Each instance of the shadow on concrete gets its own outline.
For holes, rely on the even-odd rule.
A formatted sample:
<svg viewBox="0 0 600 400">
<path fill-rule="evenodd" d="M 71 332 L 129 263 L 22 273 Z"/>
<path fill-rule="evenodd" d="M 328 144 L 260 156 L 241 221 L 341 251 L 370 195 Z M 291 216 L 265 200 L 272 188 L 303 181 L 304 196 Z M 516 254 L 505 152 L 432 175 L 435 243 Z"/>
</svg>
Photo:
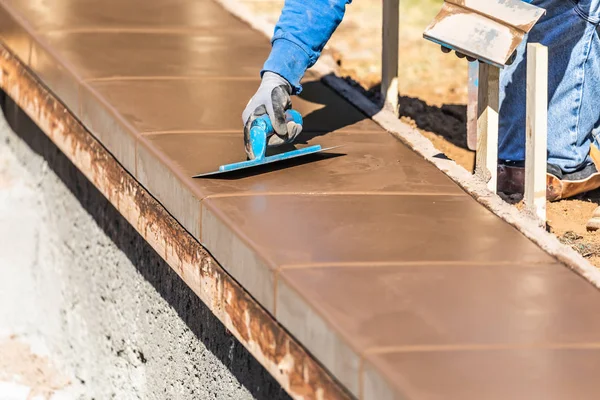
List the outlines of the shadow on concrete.
<svg viewBox="0 0 600 400">
<path fill-rule="evenodd" d="M 345 100 L 331 89 L 325 85 L 322 81 L 317 80 L 304 83 L 302 92 L 298 97 L 311 103 L 321 105 L 322 107 L 303 116 L 304 130 L 297 138 L 296 143 L 304 144 L 308 144 L 312 139 L 352 125 L 371 117 Z M 347 112 L 350 109 L 355 112 Z M 322 127 L 328 127 L 324 131 Z M 294 102 L 294 98 L 292 98 L 292 103 Z"/>
<path fill-rule="evenodd" d="M 430 105 L 418 98 L 398 95 L 399 118 L 406 117 L 413 121 L 415 126 L 422 130 L 435 133 L 454 145 L 467 150 L 467 106 L 460 104 L 445 104 L 438 106 Z M 334 128 L 324 132 L 315 132 L 311 131 L 303 132 L 299 137 L 296 143 L 307 143 L 314 138 L 356 123 L 374 115 L 368 115 L 346 102 L 351 107 L 355 108 L 357 112 L 340 114 L 340 102 L 345 102 L 338 94 L 329 95 L 329 91 L 334 92 L 321 81 L 310 81 L 303 85 L 303 91 L 299 97 L 312 103 L 324 105 L 323 107 L 304 116 L 305 126 L 309 131 L 312 127 L 322 125 L 322 121 L 327 121 L 327 126 Z M 343 80 L 371 100 L 377 112 L 383 108 L 383 100 L 380 92 L 381 84 L 376 84 L 368 89 L 348 77 Z"/>
<path fill-rule="evenodd" d="M 319 153 L 309 154 L 304 156 L 292 159 L 280 161 L 275 163 L 266 164 L 232 171 L 224 172 L 213 175 L 208 175 L 204 177 L 197 177 L 197 179 L 209 178 L 215 180 L 236 180 L 268 173 L 272 173 L 276 171 L 298 167 L 306 164 L 343 156 L 346 154 L 338 152 L 333 153 L 327 152 L 328 153 L 321 152 Z M 298 149 L 292 145 L 283 145 L 275 152 L 267 152 L 267 156 L 295 150 Z"/>
<path fill-rule="evenodd" d="M 82 206 L 94 219 L 97 224 L 118 248 L 125 253 L 140 274 L 144 277 L 178 314 L 181 319 L 212 354 L 216 356 L 248 391 L 258 400 L 287 400 L 291 399 L 276 381 L 221 323 L 195 294 L 106 199 L 31 120 L 14 103 L 5 93 L 0 91 L 0 101 L 7 120 L 15 132 L 32 150 L 43 158 L 51 169 L 79 201 Z"/>
</svg>

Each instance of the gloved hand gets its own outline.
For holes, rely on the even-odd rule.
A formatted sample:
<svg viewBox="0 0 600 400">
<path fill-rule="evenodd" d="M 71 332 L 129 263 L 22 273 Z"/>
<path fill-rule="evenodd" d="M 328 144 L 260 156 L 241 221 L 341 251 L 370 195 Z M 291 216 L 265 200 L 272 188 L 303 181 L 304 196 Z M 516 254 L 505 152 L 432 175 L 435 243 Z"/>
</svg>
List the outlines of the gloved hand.
<svg viewBox="0 0 600 400">
<path fill-rule="evenodd" d="M 242 118 L 244 126 L 244 131 L 245 143 L 248 143 L 248 135 L 252 122 L 258 117 L 265 114 L 269 116 L 275 132 L 267 140 L 269 146 L 277 146 L 286 143 L 291 143 L 298 135 L 302 130 L 302 125 L 297 124 L 292 121 L 286 123 L 285 111 L 292 108 L 291 97 L 292 87 L 284 78 L 277 74 L 268 71 L 263 74 L 261 83 L 255 95 L 251 98 L 242 114 Z M 249 153 L 248 146 L 246 146 L 246 152 Z"/>
<path fill-rule="evenodd" d="M 458 51 L 455 51 L 456 56 L 461 59 L 466 57 L 467 61 L 469 62 L 473 62 L 477 60 L 477 59 L 470 56 L 464 54 Z M 506 64 L 507 65 L 512 65 L 516 59 L 517 55 L 517 51 L 515 50 L 508 60 Z M 441 49 L 443 53 L 449 53 L 453 51 L 449 48 L 443 45 L 441 45 Z"/>
</svg>

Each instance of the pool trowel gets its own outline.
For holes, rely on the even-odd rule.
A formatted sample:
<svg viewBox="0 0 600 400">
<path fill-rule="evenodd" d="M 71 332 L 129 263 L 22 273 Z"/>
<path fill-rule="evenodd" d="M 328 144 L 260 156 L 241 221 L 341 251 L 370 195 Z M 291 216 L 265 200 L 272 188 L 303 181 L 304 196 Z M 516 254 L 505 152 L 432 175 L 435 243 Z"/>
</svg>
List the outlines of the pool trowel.
<svg viewBox="0 0 600 400">
<path fill-rule="evenodd" d="M 252 124 L 247 139 L 247 150 L 249 160 L 240 162 L 223 165 L 216 171 L 195 175 L 194 178 L 206 177 L 268 164 L 297 158 L 313 154 L 332 149 L 333 147 L 324 149 L 319 145 L 315 145 L 270 156 L 266 156 L 269 138 L 274 132 L 271 121 L 267 115 L 262 115 L 255 120 Z M 293 122 L 302 125 L 302 117 L 299 112 L 289 109 L 286 113 L 286 121 Z"/>
</svg>

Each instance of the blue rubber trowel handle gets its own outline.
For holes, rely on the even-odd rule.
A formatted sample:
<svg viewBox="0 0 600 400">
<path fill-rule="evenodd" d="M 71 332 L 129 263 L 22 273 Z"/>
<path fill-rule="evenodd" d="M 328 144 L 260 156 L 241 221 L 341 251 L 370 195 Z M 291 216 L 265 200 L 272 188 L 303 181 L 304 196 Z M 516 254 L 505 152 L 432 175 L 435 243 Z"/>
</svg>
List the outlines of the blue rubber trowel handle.
<svg viewBox="0 0 600 400">
<path fill-rule="evenodd" d="M 253 121 L 250 129 L 249 136 L 251 148 L 256 160 L 261 160 L 266 156 L 267 138 L 274 132 L 272 124 L 268 115 L 262 115 Z M 292 122 L 302 125 L 303 121 L 300 113 L 294 110 L 288 110 L 285 112 L 286 122 Z"/>
</svg>

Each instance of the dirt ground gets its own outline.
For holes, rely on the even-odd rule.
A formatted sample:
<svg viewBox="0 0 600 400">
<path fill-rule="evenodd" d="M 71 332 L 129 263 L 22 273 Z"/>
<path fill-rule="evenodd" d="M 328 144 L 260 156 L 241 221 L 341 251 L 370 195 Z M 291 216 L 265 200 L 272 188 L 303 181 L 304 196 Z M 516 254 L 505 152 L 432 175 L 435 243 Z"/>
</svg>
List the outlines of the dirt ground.
<svg viewBox="0 0 600 400">
<path fill-rule="evenodd" d="M 422 38 L 423 31 L 439 10 L 444 0 L 404 0 L 399 3 L 401 7 L 400 26 L 400 118 L 414 126 L 433 143 L 436 148 L 471 172 L 474 166 L 474 152 L 468 150 L 466 143 L 466 114 L 468 69 L 466 60 L 441 52 L 438 46 Z M 360 85 L 368 95 L 372 95 L 377 92 L 380 77 L 382 0 L 354 0 L 348 8 L 344 20 L 333 36 L 325 51 L 333 55 L 339 63 L 341 75 L 350 78 Z M 592 193 L 576 198 L 548 204 L 548 229 L 600 268 L 600 233 L 586 232 L 585 224 L 600 201 L 600 193 Z M 240 0 L 255 13 L 267 18 L 272 23 L 276 23 L 284 0 Z"/>
</svg>

